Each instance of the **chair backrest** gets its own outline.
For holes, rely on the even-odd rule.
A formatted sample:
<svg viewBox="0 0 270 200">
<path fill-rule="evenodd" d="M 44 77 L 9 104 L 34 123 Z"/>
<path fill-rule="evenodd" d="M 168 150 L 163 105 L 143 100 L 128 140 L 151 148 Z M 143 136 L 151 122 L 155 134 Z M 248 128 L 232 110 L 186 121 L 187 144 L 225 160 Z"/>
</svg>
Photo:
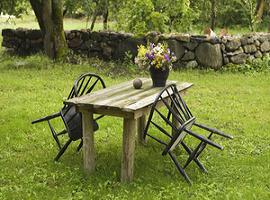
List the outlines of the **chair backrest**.
<svg viewBox="0 0 270 200">
<path fill-rule="evenodd" d="M 75 79 L 74 85 L 68 97 L 68 99 L 75 97 L 78 97 L 92 92 L 96 90 L 105 88 L 106 87 L 104 82 L 101 77 L 95 74 L 91 73 L 84 73 L 86 74 L 82 74 L 76 81 Z"/>
<path fill-rule="evenodd" d="M 195 121 L 195 118 L 190 111 L 188 107 L 179 93 L 175 84 L 172 84 L 167 86 L 159 93 L 154 102 L 150 113 L 148 122 L 146 126 L 146 132 L 151 122 L 155 126 L 163 133 L 171 138 L 169 142 L 166 146 L 162 154 L 165 155 L 170 151 L 171 151 L 183 140 L 187 133 L 184 130 L 191 128 Z M 153 121 L 153 113 L 158 113 L 162 120 L 174 130 L 174 135 L 172 136 L 163 128 Z M 167 117 L 160 112 L 158 104 L 164 104 L 168 111 Z M 178 125 L 179 123 L 179 127 L 176 127 L 175 122 L 176 121 Z"/>
<path fill-rule="evenodd" d="M 180 124 L 184 124 L 187 121 L 193 117 L 192 113 L 179 93 L 175 84 L 171 84 L 167 86 L 157 95 L 152 107 L 149 117 L 150 119 L 155 111 L 159 113 L 157 106 L 158 103 L 161 102 L 165 105 L 168 110 L 167 119 L 168 122 L 172 116 L 177 120 L 178 120 Z M 163 98 L 167 96 L 167 101 Z M 162 117 L 165 121 L 164 117 Z"/>
<path fill-rule="evenodd" d="M 81 96 L 92 92 L 96 90 L 101 89 L 106 87 L 104 82 L 101 77 L 95 74 L 91 73 L 85 73 L 80 76 L 76 81 L 75 79 L 74 85 L 68 97 L 68 99 L 75 97 Z M 61 116 L 63 120 L 67 130 L 69 136 L 73 141 L 80 139 L 82 136 L 82 117 L 81 113 L 77 112 L 75 106 L 71 105 L 67 105 L 62 108 L 61 112 Z M 98 128 L 98 124 L 94 121 L 93 127 L 95 132 Z"/>
<path fill-rule="evenodd" d="M 193 117 L 193 116 L 190 110 L 180 94 L 177 89 L 177 87 L 175 84 L 171 84 L 165 88 L 166 93 L 168 93 L 168 89 L 172 89 L 172 93 L 169 97 L 171 101 L 170 107 L 172 109 L 168 108 L 168 119 L 172 116 L 173 116 L 182 124 L 183 124 L 187 121 Z"/>
</svg>

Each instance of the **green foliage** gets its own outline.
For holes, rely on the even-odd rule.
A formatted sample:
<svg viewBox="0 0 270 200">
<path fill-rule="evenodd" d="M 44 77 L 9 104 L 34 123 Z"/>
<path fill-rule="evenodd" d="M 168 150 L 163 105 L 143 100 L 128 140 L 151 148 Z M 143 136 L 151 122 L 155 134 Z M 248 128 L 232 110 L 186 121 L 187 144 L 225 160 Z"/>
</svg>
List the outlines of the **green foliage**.
<svg viewBox="0 0 270 200">
<path fill-rule="evenodd" d="M 119 11 L 119 18 L 118 16 L 119 23 L 117 24 L 117 28 L 128 32 L 133 32 L 137 34 L 148 32 L 150 29 L 150 17 L 152 13 L 153 11 L 154 13 L 154 7 L 151 0 L 135 0 L 133 1 L 129 1 L 125 4 L 127 5 Z M 154 28 L 153 25 L 151 28 Z"/>
<path fill-rule="evenodd" d="M 217 26 L 222 28 L 227 27 L 231 27 L 237 25 L 249 27 L 250 29 L 251 30 L 255 29 L 256 24 L 255 17 L 254 12 L 255 14 L 256 0 L 226 0 L 220 1 L 216 1 L 217 22 Z M 199 18 L 198 18 L 200 26 L 210 26 L 209 21 L 210 23 L 211 17 L 211 2 L 210 0 L 204 1 L 206 0 L 198 0 L 196 1 L 192 1 L 191 6 L 192 10 L 196 10 L 199 11 Z"/>
<path fill-rule="evenodd" d="M 66 14 L 65 16 L 73 17 L 76 18 L 78 16 L 82 16 L 83 14 L 82 7 L 86 10 L 89 8 L 88 1 L 88 0 L 75 1 L 73 0 L 65 0 L 64 3 L 64 9 L 63 9 Z M 83 4 L 85 6 L 82 6 Z"/>
<path fill-rule="evenodd" d="M 123 30 L 129 32 L 133 32 L 138 34 L 143 33 L 150 31 L 156 31 L 165 32 L 174 30 L 177 31 L 184 31 L 189 30 L 193 22 L 197 15 L 191 14 L 192 13 L 189 7 L 189 0 L 175 0 L 177 1 L 169 0 L 161 1 L 145 0 L 147 1 L 142 0 L 128 1 L 125 2 L 117 0 L 109 0 L 109 17 L 111 21 L 116 21 L 118 26 L 118 30 Z M 65 0 L 65 7 L 70 15 L 74 17 L 75 13 L 80 13 L 84 16 L 90 17 L 96 9 L 103 9 L 101 6 L 97 7 L 97 0 L 89 0 L 77 1 Z M 98 3 L 101 5 L 105 4 L 99 0 Z"/>
<path fill-rule="evenodd" d="M 184 13 L 183 11 L 182 17 L 177 19 L 175 22 L 174 22 L 172 31 L 173 30 L 180 32 L 189 32 L 193 30 L 194 26 L 194 25 L 199 17 L 199 15 L 197 11 L 192 9 L 189 6 Z"/>
<path fill-rule="evenodd" d="M 243 9 L 248 19 L 249 27 L 251 31 L 254 31 L 256 22 L 256 16 L 254 15 L 256 6 L 256 2 L 258 1 L 255 0 L 240 0 L 240 2 L 239 2 Z"/>
<path fill-rule="evenodd" d="M 248 61 L 246 62 L 248 63 L 238 65 L 234 64 L 231 63 L 224 66 L 223 65 L 222 71 L 227 71 L 239 73 L 240 72 L 247 74 L 245 73 L 253 73 L 264 72 L 269 73 L 270 71 L 270 59 L 269 55 L 267 56 L 266 56 L 261 59 L 256 59 Z"/>
<path fill-rule="evenodd" d="M 194 1 L 188 0 L 130 0 L 126 1 L 114 0 L 109 0 L 109 19 L 116 22 L 118 25 L 118 30 L 123 30 L 128 32 L 143 33 L 150 31 L 170 32 L 173 31 L 184 32 L 191 31 L 194 26 L 204 27 L 206 26 L 210 26 L 209 22 L 211 21 L 211 0 L 198 0 Z M 216 0 L 216 7 L 215 9 L 217 14 L 216 18 L 217 26 L 222 28 L 236 26 L 236 25 L 248 27 L 252 30 L 256 30 L 258 22 L 255 19 L 255 14 L 256 0 L 226 0 L 220 1 Z M 66 0 L 66 5 L 70 8 L 71 12 L 79 12 L 86 16 L 91 16 L 96 7 L 96 0 L 90 0 L 76 1 Z"/>
<path fill-rule="evenodd" d="M 15 15 L 13 16 L 19 17 L 23 14 L 27 12 L 28 9 L 29 11 L 30 6 L 28 0 L 1 0 L 0 3 L 0 14 Z"/>
<path fill-rule="evenodd" d="M 117 17 L 118 25 L 118 29 L 139 34 L 141 33 L 145 33 L 149 31 L 157 31 L 161 32 L 174 31 L 186 31 L 191 29 L 193 21 L 195 20 L 198 15 L 194 15 L 191 10 L 189 6 L 189 0 L 165 0 L 165 2 L 160 0 L 156 1 L 150 0 L 136 0 L 127 2 L 120 10 L 119 14 Z"/>
<path fill-rule="evenodd" d="M 226 2 L 219 11 L 218 16 L 218 21 L 219 21 L 223 24 L 220 24 L 221 26 L 226 27 L 233 25 L 241 25 L 239 24 L 245 25 L 247 26 L 249 21 L 246 13 L 242 6 L 240 1 L 239 0 L 235 0 L 231 1 L 232 0 L 227 0 Z M 231 3 L 233 3 L 234 6 L 233 7 Z"/>
<path fill-rule="evenodd" d="M 211 0 L 197 0 L 195 1 L 189 0 L 128 0 L 124 1 L 120 0 L 105 0 L 108 1 L 109 21 L 117 24 L 117 30 L 121 30 L 138 34 L 150 31 L 171 32 L 187 32 L 194 31 L 194 28 L 199 29 L 201 33 L 203 29 L 210 26 L 211 16 Z M 262 21 L 256 21 L 255 13 L 256 5 L 258 1 L 254 0 L 215 0 L 216 4 L 216 24 L 218 28 L 231 28 L 236 26 L 242 28 L 248 28 L 252 31 L 264 31 L 267 29 L 269 22 L 269 16 L 268 12 L 269 8 L 269 1 L 266 1 Z M 99 9 L 103 10 L 103 6 L 105 6 L 104 0 L 83 0 L 79 1 L 69 0 L 64 0 L 64 9 L 66 12 L 68 17 L 86 17 L 88 22 L 95 11 Z M 30 8 L 28 0 L 18 1 L 20 0 L 0 0 L 0 13 L 9 14 L 20 16 L 26 12 Z M 97 2 L 101 5 L 102 6 L 97 6 Z"/>
<path fill-rule="evenodd" d="M 168 20 L 165 23 L 169 30 L 170 31 L 182 31 L 186 32 L 191 30 L 193 22 L 197 19 L 198 15 L 190 8 L 190 1 L 188 0 L 166 0 L 166 4 L 163 0 L 156 0 L 158 1 L 153 1 L 155 8 L 158 12 L 162 13 L 166 16 Z"/>
<path fill-rule="evenodd" d="M 154 30 L 162 32 L 166 32 L 168 30 L 165 24 L 166 24 L 168 20 L 168 16 L 165 15 L 161 13 L 155 11 L 151 13 L 149 17 L 149 27 L 148 29 L 149 31 Z"/>
</svg>

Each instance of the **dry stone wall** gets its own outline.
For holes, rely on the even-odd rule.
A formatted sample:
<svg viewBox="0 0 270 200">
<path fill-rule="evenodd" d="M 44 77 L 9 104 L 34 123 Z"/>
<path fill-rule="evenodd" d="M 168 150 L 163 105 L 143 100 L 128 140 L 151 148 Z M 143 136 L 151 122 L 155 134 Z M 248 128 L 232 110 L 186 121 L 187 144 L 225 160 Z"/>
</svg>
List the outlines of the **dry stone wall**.
<svg viewBox="0 0 270 200">
<path fill-rule="evenodd" d="M 166 42 L 175 54 L 177 58 L 175 65 L 176 68 L 186 67 L 192 67 L 203 66 L 218 69 L 224 65 L 229 63 L 240 64 L 244 63 L 249 59 L 261 58 L 269 53 L 270 49 L 270 34 L 262 33 L 254 33 L 241 36 L 225 36 L 223 37 L 210 39 L 204 36 L 183 34 L 172 34 L 168 35 L 151 32 L 141 37 L 137 37 L 129 33 L 105 32 L 92 32 L 89 30 L 73 30 L 65 32 L 69 48 L 78 53 L 86 55 L 90 57 L 95 56 L 105 59 L 115 59 L 113 60 L 123 59 L 129 52 L 134 58 L 137 53 L 137 46 L 141 44 L 147 44 L 147 42 Z M 39 30 L 20 29 L 3 29 L 2 32 L 3 39 L 2 46 L 17 53 L 26 55 L 38 52 L 43 50 L 43 44 L 42 35 Z"/>
</svg>

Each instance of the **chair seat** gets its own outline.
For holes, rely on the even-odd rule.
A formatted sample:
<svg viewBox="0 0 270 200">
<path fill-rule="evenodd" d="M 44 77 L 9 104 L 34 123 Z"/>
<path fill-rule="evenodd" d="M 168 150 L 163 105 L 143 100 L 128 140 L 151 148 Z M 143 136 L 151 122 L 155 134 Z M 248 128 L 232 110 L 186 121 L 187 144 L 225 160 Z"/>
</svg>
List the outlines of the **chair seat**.
<svg viewBox="0 0 270 200">
<path fill-rule="evenodd" d="M 69 106 L 67 107 L 61 111 L 61 115 L 64 122 L 68 126 L 65 126 L 69 129 L 68 132 L 69 136 L 72 141 L 75 141 L 82 138 L 82 117 L 81 113 L 77 112 L 75 106 Z M 94 120 L 93 123 L 93 130 L 96 131 L 100 128 L 99 127 L 98 123 Z"/>
</svg>

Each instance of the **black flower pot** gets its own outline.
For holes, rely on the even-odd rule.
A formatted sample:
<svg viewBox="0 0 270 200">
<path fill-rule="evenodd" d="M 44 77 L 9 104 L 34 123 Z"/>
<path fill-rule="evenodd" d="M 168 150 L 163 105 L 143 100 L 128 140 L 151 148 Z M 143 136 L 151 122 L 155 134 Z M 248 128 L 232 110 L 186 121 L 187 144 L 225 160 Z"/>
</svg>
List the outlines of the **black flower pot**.
<svg viewBox="0 0 270 200">
<path fill-rule="evenodd" d="M 162 69 L 158 69 L 152 66 L 151 65 L 150 69 L 149 69 L 153 84 L 153 87 L 164 87 L 166 84 L 167 79 L 169 75 L 169 70 L 168 68 Z"/>
</svg>

